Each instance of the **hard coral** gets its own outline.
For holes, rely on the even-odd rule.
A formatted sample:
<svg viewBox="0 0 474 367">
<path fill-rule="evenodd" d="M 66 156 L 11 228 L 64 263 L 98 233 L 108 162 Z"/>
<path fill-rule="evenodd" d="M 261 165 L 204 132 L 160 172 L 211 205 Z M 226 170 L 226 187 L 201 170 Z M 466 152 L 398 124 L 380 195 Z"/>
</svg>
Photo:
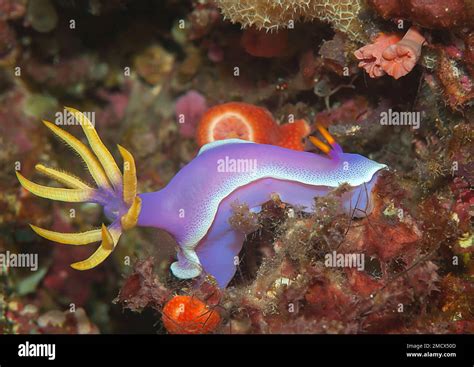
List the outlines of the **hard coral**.
<svg viewBox="0 0 474 367">
<path fill-rule="evenodd" d="M 245 28 L 253 26 L 259 29 L 264 29 L 272 31 L 282 28 L 293 28 L 294 22 L 303 19 L 308 21 L 317 20 L 330 23 L 334 29 L 346 34 L 353 40 L 360 40 L 360 38 L 365 38 L 363 31 L 364 28 L 359 16 L 363 9 L 363 1 L 359 0 L 309 0 L 305 1 L 295 0 L 284 0 L 280 1 L 268 0 L 246 0 L 242 1 L 228 0 L 217 0 L 216 3 L 226 18 L 230 19 L 234 23 L 239 23 Z"/>
<path fill-rule="evenodd" d="M 213 141 L 233 138 L 237 138 L 251 141 L 263 144 L 273 144 L 297 150 L 303 150 L 302 139 L 309 134 L 309 126 L 304 120 L 300 120 L 280 126 L 275 122 L 270 112 L 264 108 L 244 103 L 236 102 L 232 102 L 211 107 L 203 116 L 197 128 L 197 141 L 200 146 Z"/>
<path fill-rule="evenodd" d="M 474 13 L 474 7 L 470 1 L 466 0 L 439 0 L 435 1 L 431 0 L 368 0 L 369 5 L 373 7 L 384 19 L 397 18 L 402 18 L 410 20 L 416 24 L 426 28 L 443 28 L 460 27 L 468 24 Z"/>
<path fill-rule="evenodd" d="M 438 62 L 438 67 L 436 70 L 436 75 L 441 85 L 447 103 L 452 110 L 457 109 L 462 107 L 474 99 L 474 88 L 473 83 L 469 75 L 457 64 L 455 60 L 451 59 L 445 51 L 441 50 L 440 56 Z"/>
</svg>

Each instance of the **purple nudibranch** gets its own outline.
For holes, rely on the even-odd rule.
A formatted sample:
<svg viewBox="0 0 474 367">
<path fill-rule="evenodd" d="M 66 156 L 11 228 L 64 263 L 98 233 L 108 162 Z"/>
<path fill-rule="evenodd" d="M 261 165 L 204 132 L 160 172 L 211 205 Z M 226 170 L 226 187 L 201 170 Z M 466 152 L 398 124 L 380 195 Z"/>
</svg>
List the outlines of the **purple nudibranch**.
<svg viewBox="0 0 474 367">
<path fill-rule="evenodd" d="M 272 194 L 277 194 L 282 201 L 310 212 L 314 209 L 314 198 L 324 196 L 346 182 L 351 188 L 341 196 L 342 209 L 352 217 L 366 216 L 373 208 L 372 192 L 379 174 L 386 166 L 360 155 L 345 153 L 324 128 L 318 127 L 332 148 L 313 137 L 309 139 L 329 156 L 328 157 L 308 152 L 302 152 L 271 145 L 260 144 L 234 139 L 213 142 L 203 146 L 197 156 L 177 173 L 165 188 L 154 192 L 137 194 L 135 167 L 132 155 L 123 148 L 119 147 L 124 160 L 123 177 L 109 153 L 86 118 L 79 111 L 67 108 L 81 123 L 94 153 L 98 159 L 88 156 L 85 146 L 73 146 L 69 140 L 73 137 L 53 125 L 47 125 L 56 134 L 78 151 L 85 161 L 99 188 L 79 187 L 85 183 L 67 174 L 40 166 L 40 171 L 73 188 L 69 189 L 50 188 L 33 183 L 17 173 L 20 182 L 26 189 L 39 196 L 65 201 L 88 201 L 102 204 L 108 217 L 114 222 L 107 228 L 103 224 L 101 229 L 75 234 L 63 234 L 31 226 L 39 235 L 54 241 L 69 244 L 85 244 L 103 239 L 101 245 L 89 259 L 71 266 L 82 271 L 97 266 L 109 255 L 117 244 L 121 232 L 136 225 L 160 228 L 170 233 L 178 243 L 177 260 L 171 266 L 172 273 L 178 278 L 189 279 L 205 274 L 212 275 L 223 289 L 233 278 L 245 235 L 232 227 L 229 222 L 235 202 L 247 204 L 251 211 L 258 212 L 263 204 L 271 199 Z"/>
</svg>

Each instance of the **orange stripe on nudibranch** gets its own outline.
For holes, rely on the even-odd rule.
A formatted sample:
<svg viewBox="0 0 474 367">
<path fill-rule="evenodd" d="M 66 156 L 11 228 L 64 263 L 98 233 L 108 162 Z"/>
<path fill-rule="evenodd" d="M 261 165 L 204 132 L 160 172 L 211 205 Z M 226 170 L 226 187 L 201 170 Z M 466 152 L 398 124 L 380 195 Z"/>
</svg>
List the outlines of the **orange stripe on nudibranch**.
<svg viewBox="0 0 474 367">
<path fill-rule="evenodd" d="M 314 145 L 326 154 L 330 155 L 334 153 L 335 154 L 339 154 L 337 153 L 342 151 L 340 147 L 335 140 L 330 134 L 326 128 L 320 124 L 321 123 L 316 122 L 315 126 L 320 133 L 326 141 L 330 146 L 314 136 L 310 136 L 309 139 L 313 145 Z"/>
<path fill-rule="evenodd" d="M 318 130 L 328 143 L 332 146 L 335 144 L 335 140 L 329 133 L 326 128 L 321 125 L 318 123 L 317 122 L 316 126 Z"/>
<path fill-rule="evenodd" d="M 309 139 L 313 145 L 314 145 L 322 151 L 327 154 L 329 154 L 330 150 L 331 150 L 330 147 L 325 144 L 320 140 L 317 138 L 313 136 L 310 136 Z"/>
</svg>

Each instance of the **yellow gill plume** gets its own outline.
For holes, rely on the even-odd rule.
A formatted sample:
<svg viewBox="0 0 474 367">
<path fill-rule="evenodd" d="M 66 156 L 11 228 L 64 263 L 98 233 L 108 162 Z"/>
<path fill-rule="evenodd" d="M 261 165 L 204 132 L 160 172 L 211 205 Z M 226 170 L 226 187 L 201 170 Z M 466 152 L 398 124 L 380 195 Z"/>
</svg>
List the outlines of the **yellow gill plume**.
<svg viewBox="0 0 474 367">
<path fill-rule="evenodd" d="M 128 210 L 122 217 L 118 218 L 108 227 L 102 224 L 101 228 L 79 233 L 64 233 L 51 231 L 31 225 L 31 227 L 38 235 L 55 242 L 72 245 L 86 245 L 94 242 L 101 241 L 100 247 L 86 260 L 71 264 L 74 269 L 83 270 L 94 268 L 105 260 L 111 253 L 117 244 L 122 232 L 135 226 L 137 222 L 141 207 L 141 201 L 137 194 L 137 184 L 135 163 L 132 154 L 123 147 L 117 146 L 124 161 L 124 172 L 123 176 L 109 151 L 100 139 L 94 127 L 84 114 L 73 108 L 65 107 L 76 119 L 82 127 L 93 152 L 75 137 L 48 121 L 43 121 L 45 125 L 79 154 L 86 164 L 94 180 L 99 188 L 113 193 L 117 200 L 122 200 Z M 52 178 L 69 188 L 53 188 L 37 184 L 27 179 L 17 171 L 16 174 L 21 185 L 27 190 L 40 197 L 67 202 L 85 202 L 92 201 L 97 190 L 69 173 L 37 164 L 35 168 L 41 173 Z M 119 196 L 122 191 L 122 197 Z"/>
</svg>

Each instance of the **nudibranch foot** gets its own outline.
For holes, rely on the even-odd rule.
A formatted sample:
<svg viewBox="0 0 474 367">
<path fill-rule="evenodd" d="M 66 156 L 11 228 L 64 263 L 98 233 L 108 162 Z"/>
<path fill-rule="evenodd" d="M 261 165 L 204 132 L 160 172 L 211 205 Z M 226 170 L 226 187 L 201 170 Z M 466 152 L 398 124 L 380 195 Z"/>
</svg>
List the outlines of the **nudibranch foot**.
<svg viewBox="0 0 474 367">
<path fill-rule="evenodd" d="M 204 241 L 198 245 L 196 252 L 200 260 L 205 274 L 213 276 L 220 288 L 225 288 L 232 279 L 240 262 L 239 254 L 242 248 L 245 238 L 244 234 L 233 231 L 227 231 L 217 239 Z"/>
<path fill-rule="evenodd" d="M 190 279 L 194 278 L 198 276 L 202 273 L 202 267 L 199 259 L 196 253 L 193 248 L 183 248 L 178 251 L 177 255 L 178 261 L 171 264 L 171 270 L 174 275 L 181 279 Z"/>
<path fill-rule="evenodd" d="M 113 220 L 109 227 L 102 224 L 101 228 L 80 233 L 61 233 L 48 230 L 31 225 L 32 229 L 39 235 L 49 240 L 64 244 L 75 245 L 84 245 L 101 241 L 100 247 L 87 259 L 70 265 L 76 270 L 85 270 L 93 268 L 100 264 L 110 255 L 117 244 L 122 232 L 135 226 L 137 222 L 141 207 L 141 200 L 137 195 L 137 180 L 134 159 L 130 152 L 118 145 L 124 163 L 123 176 L 109 151 L 102 142 L 90 120 L 83 114 L 75 109 L 66 107 L 67 111 L 73 115 L 82 127 L 92 151 L 78 139 L 50 122 L 43 121 L 48 128 L 81 156 L 98 187 L 92 187 L 69 173 L 46 167 L 40 164 L 36 165 L 36 169 L 41 173 L 63 184 L 69 188 L 53 188 L 37 184 L 27 179 L 17 171 L 16 174 L 21 185 L 30 192 L 40 197 L 67 202 L 93 202 L 103 205 L 107 216 Z"/>
<path fill-rule="evenodd" d="M 315 209 L 315 198 L 328 195 L 335 188 L 323 186 L 315 186 L 282 180 L 267 178 L 238 189 L 222 201 L 220 205 L 214 221 L 207 234 L 196 247 L 196 254 L 205 273 L 213 276 L 221 288 L 225 288 L 232 279 L 240 262 L 239 255 L 245 239 L 245 235 L 230 228 L 228 224 L 234 214 L 233 205 L 236 201 L 246 204 L 253 212 L 258 211 L 251 209 L 261 208 L 262 204 L 270 201 L 273 195 L 277 193 L 279 198 L 282 202 L 289 203 L 303 212 L 312 213 Z M 363 217 L 372 210 L 372 201 L 370 196 L 376 181 L 376 176 L 369 183 L 355 187 L 351 187 L 349 191 L 341 194 L 341 211 L 353 217 Z M 174 275 L 180 276 L 173 270 Z"/>
</svg>

